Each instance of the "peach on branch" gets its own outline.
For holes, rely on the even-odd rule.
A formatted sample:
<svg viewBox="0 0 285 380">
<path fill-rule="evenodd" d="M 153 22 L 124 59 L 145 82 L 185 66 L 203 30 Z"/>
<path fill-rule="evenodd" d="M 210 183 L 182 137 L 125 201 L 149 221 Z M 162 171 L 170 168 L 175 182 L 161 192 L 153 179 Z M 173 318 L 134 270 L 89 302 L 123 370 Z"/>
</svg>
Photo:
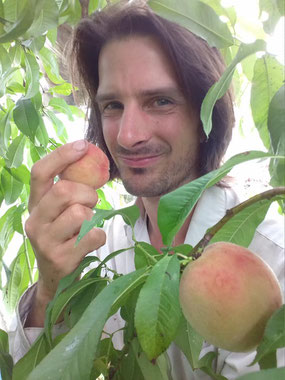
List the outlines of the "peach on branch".
<svg viewBox="0 0 285 380">
<path fill-rule="evenodd" d="M 68 166 L 60 175 L 60 179 L 68 180 L 85 184 L 97 189 L 103 186 L 109 179 L 109 161 L 105 153 L 98 147 L 93 144 L 89 143 L 88 149 L 86 153 L 82 158 Z"/>
<path fill-rule="evenodd" d="M 263 260 L 248 249 L 231 243 L 223 242 L 218 242 L 207 246 L 200 258 L 188 264 L 182 275 L 180 285 L 180 301 L 183 313 L 191 325 L 195 329 L 210 343 L 218 347 L 235 352 L 246 352 L 254 349 L 261 341 L 267 321 L 271 316 L 282 304 L 282 295 L 279 283 L 273 271 Z"/>
</svg>

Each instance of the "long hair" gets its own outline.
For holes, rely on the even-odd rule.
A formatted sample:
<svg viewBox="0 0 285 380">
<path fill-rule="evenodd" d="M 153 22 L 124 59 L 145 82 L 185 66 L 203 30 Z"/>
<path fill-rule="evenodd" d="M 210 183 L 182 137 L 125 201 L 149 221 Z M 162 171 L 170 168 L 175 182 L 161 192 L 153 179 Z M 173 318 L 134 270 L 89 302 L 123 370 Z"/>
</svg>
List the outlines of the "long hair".
<svg viewBox="0 0 285 380">
<path fill-rule="evenodd" d="M 107 7 L 80 21 L 74 33 L 72 44 L 71 57 L 73 77 L 77 77 L 77 82 L 83 85 L 88 94 L 90 111 L 86 138 L 100 147 L 107 155 L 110 161 L 110 174 L 112 179 L 119 176 L 118 171 L 105 143 L 102 130 L 101 117 L 99 109 L 95 99 L 99 83 L 98 68 L 99 54 L 104 45 L 112 40 L 125 38 L 131 36 L 153 36 L 160 43 L 173 67 L 180 87 L 186 100 L 193 109 L 200 113 L 202 101 L 210 87 L 219 79 L 225 68 L 225 64 L 218 50 L 209 46 L 206 41 L 179 25 L 157 15 L 147 6 L 140 1 L 122 1 L 114 5 Z M 198 165 L 199 174 L 202 175 L 219 167 L 232 136 L 232 130 L 234 123 L 234 116 L 232 94 L 229 90 L 215 105 L 212 118 L 213 128 L 207 140 L 203 133 L 202 122 L 200 125 L 202 138 L 199 150 Z"/>
</svg>

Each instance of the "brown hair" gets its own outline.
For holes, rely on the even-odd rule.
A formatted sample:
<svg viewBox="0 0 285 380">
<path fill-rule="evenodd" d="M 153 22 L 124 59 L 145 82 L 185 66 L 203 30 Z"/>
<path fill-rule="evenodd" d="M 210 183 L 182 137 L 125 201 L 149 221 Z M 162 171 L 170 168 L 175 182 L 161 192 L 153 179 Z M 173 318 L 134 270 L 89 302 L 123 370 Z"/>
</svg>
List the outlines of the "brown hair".
<svg viewBox="0 0 285 380">
<path fill-rule="evenodd" d="M 110 170 L 111 178 L 119 177 L 118 171 L 111 157 L 104 140 L 103 136 L 100 113 L 95 98 L 99 83 L 98 70 L 98 61 L 100 52 L 103 46 L 111 40 L 132 36 L 154 36 L 160 43 L 173 66 L 180 87 L 186 99 L 193 108 L 199 112 L 204 98 L 209 89 L 220 77 L 225 68 L 223 60 L 218 50 L 209 46 L 205 41 L 179 25 L 159 16 L 139 1 L 130 2 L 122 1 L 98 11 L 89 17 L 81 20 L 75 31 L 73 40 L 71 57 L 73 64 L 73 75 L 76 74 L 87 91 L 90 98 L 90 111 L 88 128 L 86 138 L 102 148 L 110 159 Z M 213 127 L 208 139 L 204 138 L 200 145 L 198 162 L 200 176 L 219 167 L 232 136 L 232 129 L 234 122 L 234 115 L 231 91 L 228 91 L 224 97 L 217 101 L 213 113 Z"/>
</svg>

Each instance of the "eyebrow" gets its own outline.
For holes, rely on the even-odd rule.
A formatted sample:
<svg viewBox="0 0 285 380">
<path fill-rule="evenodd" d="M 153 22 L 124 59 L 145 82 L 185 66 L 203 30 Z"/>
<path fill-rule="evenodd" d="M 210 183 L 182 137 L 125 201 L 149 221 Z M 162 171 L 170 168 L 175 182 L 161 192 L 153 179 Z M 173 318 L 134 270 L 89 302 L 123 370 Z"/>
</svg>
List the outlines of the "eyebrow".
<svg viewBox="0 0 285 380">
<path fill-rule="evenodd" d="M 161 95 L 166 95 L 176 97 L 183 97 L 183 93 L 182 92 L 179 88 L 173 87 L 159 87 L 161 88 L 147 89 L 138 92 L 137 96 L 140 97 L 145 97 Z M 100 93 L 96 95 L 95 101 L 98 103 L 115 99 L 119 99 L 120 97 L 117 93 L 113 92 L 109 92 L 111 93 Z"/>
</svg>

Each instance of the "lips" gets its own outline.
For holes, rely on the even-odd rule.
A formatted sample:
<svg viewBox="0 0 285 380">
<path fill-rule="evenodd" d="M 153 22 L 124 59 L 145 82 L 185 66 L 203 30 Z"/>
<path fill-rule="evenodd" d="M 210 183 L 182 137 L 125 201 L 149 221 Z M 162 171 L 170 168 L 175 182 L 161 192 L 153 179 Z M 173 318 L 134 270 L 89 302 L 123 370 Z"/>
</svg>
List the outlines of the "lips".
<svg viewBox="0 0 285 380">
<path fill-rule="evenodd" d="M 151 156 L 118 156 L 119 161 L 120 161 L 126 166 L 134 168 L 141 168 L 150 166 L 154 164 L 160 159 L 161 155 L 153 155 Z"/>
</svg>

